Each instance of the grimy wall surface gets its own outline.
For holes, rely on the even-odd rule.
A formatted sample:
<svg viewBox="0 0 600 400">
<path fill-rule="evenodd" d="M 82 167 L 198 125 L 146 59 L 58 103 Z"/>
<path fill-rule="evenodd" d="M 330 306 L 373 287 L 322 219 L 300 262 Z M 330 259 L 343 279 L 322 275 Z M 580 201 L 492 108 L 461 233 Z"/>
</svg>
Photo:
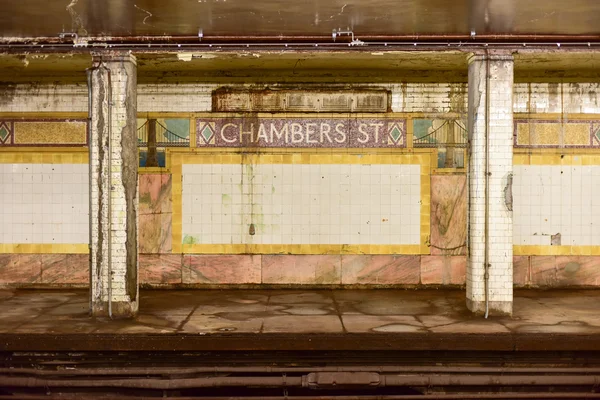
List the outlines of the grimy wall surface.
<svg viewBox="0 0 600 400">
<path fill-rule="evenodd" d="M 162 84 L 138 85 L 138 133 L 154 133 L 158 142 L 156 158 L 151 163 L 151 150 L 140 135 L 141 166 L 139 170 L 139 243 L 140 283 L 153 286 L 270 285 L 459 285 L 465 284 L 467 221 L 467 84 L 458 83 L 413 83 L 346 87 L 303 85 L 273 92 L 236 85 Z M 0 124 L 0 183 L 3 208 L 0 212 L 0 284 L 8 286 L 84 286 L 88 285 L 89 203 L 87 92 L 86 85 L 19 85 L 4 88 Z M 516 286 L 598 286 L 600 280 L 600 170 L 600 92 L 597 84 L 514 84 L 514 175 L 506 197 L 514 212 L 514 278 Z"/>
</svg>

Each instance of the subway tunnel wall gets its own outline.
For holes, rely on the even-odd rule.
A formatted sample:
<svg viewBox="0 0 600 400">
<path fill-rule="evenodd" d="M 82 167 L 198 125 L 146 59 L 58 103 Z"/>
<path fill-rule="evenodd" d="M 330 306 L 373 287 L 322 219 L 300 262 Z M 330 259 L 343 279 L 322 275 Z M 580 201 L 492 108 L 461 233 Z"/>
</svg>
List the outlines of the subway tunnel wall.
<svg viewBox="0 0 600 400">
<path fill-rule="evenodd" d="M 148 166 L 149 148 L 140 145 L 139 192 L 139 283 L 151 287 L 245 287 L 296 286 L 413 287 L 433 285 L 465 285 L 467 224 L 466 147 L 467 93 L 465 83 L 418 83 L 339 86 L 306 84 L 274 89 L 285 96 L 297 95 L 311 112 L 268 103 L 268 90 L 261 94 L 262 104 L 244 93 L 262 93 L 260 85 L 185 84 L 138 84 L 138 132 L 148 130 L 148 121 L 155 125 L 157 140 L 168 145 L 158 146 L 155 166 Z M 507 183 L 506 205 L 514 212 L 514 284 L 518 287 L 580 287 L 600 285 L 600 94 L 596 83 L 515 83 L 514 88 L 514 175 Z M 87 87 L 83 84 L 4 85 L 0 126 L 0 183 L 3 189 L 0 246 L 0 284 L 7 287 L 84 287 L 88 285 L 88 168 Z M 277 123 L 276 134 L 289 122 L 290 143 L 277 147 L 217 141 L 219 132 L 228 132 L 221 137 L 231 141 L 249 131 L 253 122 L 256 129 L 250 136 L 260 136 L 259 127 Z M 339 130 L 350 129 L 351 123 L 382 124 L 382 147 L 367 141 L 360 148 L 349 142 L 337 143 L 333 134 L 340 120 L 348 124 Z M 369 93 L 375 89 L 389 94 L 385 108 L 375 112 L 357 109 L 352 102 L 325 107 L 324 94 Z M 306 124 L 330 124 L 330 135 L 316 134 L 312 145 Z M 187 146 L 169 147 L 167 142 L 187 140 Z M 295 122 L 299 146 L 294 146 L 292 126 Z M 314 112 L 316 98 L 325 109 Z M 225 87 L 231 96 L 218 98 Z M 375 130 L 365 130 L 373 138 Z"/>
</svg>

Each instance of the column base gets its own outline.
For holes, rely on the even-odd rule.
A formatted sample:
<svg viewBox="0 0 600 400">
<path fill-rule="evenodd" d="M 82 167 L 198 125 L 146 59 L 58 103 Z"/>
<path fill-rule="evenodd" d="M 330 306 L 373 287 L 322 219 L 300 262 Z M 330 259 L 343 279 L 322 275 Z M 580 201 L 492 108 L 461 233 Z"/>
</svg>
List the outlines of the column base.
<svg viewBox="0 0 600 400">
<path fill-rule="evenodd" d="M 111 317 L 114 319 L 124 319 L 135 318 L 138 313 L 138 302 L 137 301 L 133 302 L 112 302 L 111 307 L 111 311 L 109 314 L 109 306 L 108 302 L 101 302 L 93 303 L 91 308 L 92 316 L 97 317 Z"/>
<path fill-rule="evenodd" d="M 513 301 L 489 301 L 488 306 L 489 311 L 488 315 L 499 316 L 512 316 L 513 306 Z M 467 298 L 466 301 L 467 308 L 475 314 L 484 315 L 486 310 L 485 301 L 474 301 Z"/>
</svg>

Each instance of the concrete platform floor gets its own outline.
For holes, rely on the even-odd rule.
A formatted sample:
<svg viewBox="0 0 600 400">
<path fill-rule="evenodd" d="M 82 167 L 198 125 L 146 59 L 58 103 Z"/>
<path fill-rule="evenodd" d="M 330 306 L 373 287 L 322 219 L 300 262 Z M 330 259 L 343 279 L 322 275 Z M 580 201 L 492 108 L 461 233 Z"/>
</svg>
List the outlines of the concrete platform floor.
<svg viewBox="0 0 600 400">
<path fill-rule="evenodd" d="M 178 337 L 236 339 L 231 345 L 235 348 L 251 346 L 254 340 L 258 343 L 265 338 L 302 337 L 308 347 L 319 348 L 318 338 L 338 339 L 338 346 L 369 346 L 361 339 L 370 338 L 383 348 L 402 346 L 417 348 L 453 348 L 454 344 L 443 342 L 442 338 L 464 336 L 462 347 L 492 337 L 498 343 L 507 338 L 513 338 L 504 345 L 515 348 L 515 337 L 527 337 L 531 346 L 539 338 L 548 338 L 550 344 L 558 336 L 588 338 L 587 346 L 600 351 L 600 290 L 516 291 L 513 316 L 483 318 L 472 314 L 465 307 L 464 291 L 456 290 L 141 290 L 139 317 L 134 320 L 93 319 L 88 314 L 88 292 L 84 290 L 0 290 L 0 349 L 22 348 L 26 342 L 31 346 L 31 337 L 53 338 L 59 345 L 69 336 L 104 338 L 110 350 L 110 337 L 166 337 L 174 339 Z M 381 343 L 378 334 L 392 341 Z M 575 339 L 571 346 L 586 342 Z M 344 344 L 347 337 L 356 340 Z M 268 341 L 269 345 L 277 347 L 274 341 Z M 403 338 L 403 342 L 393 342 L 397 338 Z"/>
</svg>

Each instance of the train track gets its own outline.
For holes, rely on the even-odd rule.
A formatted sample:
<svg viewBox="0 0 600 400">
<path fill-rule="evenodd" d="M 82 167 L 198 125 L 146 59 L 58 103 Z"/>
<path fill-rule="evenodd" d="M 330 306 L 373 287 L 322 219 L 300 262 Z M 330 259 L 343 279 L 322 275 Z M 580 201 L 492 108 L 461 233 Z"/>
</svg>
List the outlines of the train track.
<svg viewBox="0 0 600 400">
<path fill-rule="evenodd" d="M 161 352 L 14 352 L 0 353 L 0 398 L 105 398 L 109 397 L 136 398 L 267 399 L 485 399 L 558 399 L 600 398 L 600 352 L 409 352 L 390 351 L 382 352 Z"/>
</svg>

